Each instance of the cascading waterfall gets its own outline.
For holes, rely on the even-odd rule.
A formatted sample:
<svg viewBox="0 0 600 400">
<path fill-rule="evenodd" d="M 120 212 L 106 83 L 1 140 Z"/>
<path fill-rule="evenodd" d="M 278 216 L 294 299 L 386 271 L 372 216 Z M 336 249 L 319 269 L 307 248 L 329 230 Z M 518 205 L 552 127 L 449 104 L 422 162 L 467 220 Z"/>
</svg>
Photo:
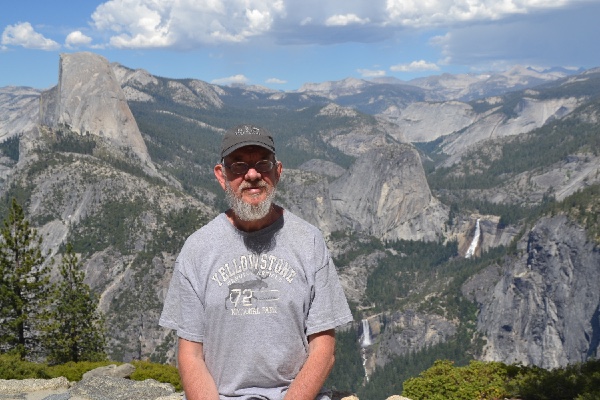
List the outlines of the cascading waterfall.
<svg viewBox="0 0 600 400">
<path fill-rule="evenodd" d="M 361 346 L 363 347 L 370 346 L 372 343 L 369 323 L 367 319 L 363 319 L 362 322 L 363 333 L 362 337 Z"/>
<path fill-rule="evenodd" d="M 469 258 L 473 256 L 477 247 L 479 241 L 480 233 L 480 220 L 479 217 L 476 221 L 476 227 L 474 236 L 472 241 L 465 255 L 465 258 Z"/>
<path fill-rule="evenodd" d="M 363 368 L 365 372 L 365 379 L 367 383 L 369 379 L 367 369 L 367 351 L 366 347 L 370 346 L 372 343 L 369 321 L 366 319 L 362 319 L 362 328 L 363 332 L 361 342 L 361 352 Z"/>
</svg>

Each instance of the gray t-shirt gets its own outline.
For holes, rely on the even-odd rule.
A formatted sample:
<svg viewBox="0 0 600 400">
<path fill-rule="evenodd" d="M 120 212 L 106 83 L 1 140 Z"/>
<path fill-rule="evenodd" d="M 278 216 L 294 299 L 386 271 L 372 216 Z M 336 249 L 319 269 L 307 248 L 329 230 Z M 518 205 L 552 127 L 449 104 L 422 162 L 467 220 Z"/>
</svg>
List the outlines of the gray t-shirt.
<svg viewBox="0 0 600 400">
<path fill-rule="evenodd" d="M 282 217 L 265 229 L 248 233 L 237 230 L 223 213 L 190 236 L 179 254 L 159 324 L 164 327 L 175 329 L 179 337 L 203 344 L 206 365 L 216 383 L 221 399 L 281 399 L 307 358 L 309 335 L 331 329 L 352 321 L 352 316 L 324 240 L 319 230 L 286 210 Z"/>
</svg>

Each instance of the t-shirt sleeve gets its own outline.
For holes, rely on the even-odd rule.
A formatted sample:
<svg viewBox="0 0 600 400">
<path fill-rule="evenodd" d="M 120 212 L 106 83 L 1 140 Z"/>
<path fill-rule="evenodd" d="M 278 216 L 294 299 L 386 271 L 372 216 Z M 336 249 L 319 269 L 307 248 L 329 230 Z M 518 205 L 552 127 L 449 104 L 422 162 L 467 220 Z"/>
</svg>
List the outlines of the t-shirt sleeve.
<svg viewBox="0 0 600 400">
<path fill-rule="evenodd" d="M 307 330 L 306 336 L 327 330 L 343 325 L 353 320 L 350 309 L 334 265 L 326 249 L 324 249 L 323 254 L 324 263 L 320 268 L 316 270 L 315 277 L 314 291 L 306 323 Z"/>
<path fill-rule="evenodd" d="M 185 275 L 183 269 L 182 261 L 178 259 L 176 263 L 174 271 L 159 321 L 159 325 L 168 328 L 176 330 L 178 336 L 184 339 L 196 342 L 202 342 L 204 335 L 205 308 L 198 294 L 194 289 L 190 281 Z"/>
</svg>

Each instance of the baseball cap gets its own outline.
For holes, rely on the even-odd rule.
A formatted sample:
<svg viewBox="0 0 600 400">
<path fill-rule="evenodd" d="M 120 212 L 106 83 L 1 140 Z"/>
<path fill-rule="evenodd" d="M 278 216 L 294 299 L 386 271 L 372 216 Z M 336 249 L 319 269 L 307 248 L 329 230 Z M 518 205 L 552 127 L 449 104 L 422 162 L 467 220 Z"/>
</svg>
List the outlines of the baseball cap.
<svg viewBox="0 0 600 400">
<path fill-rule="evenodd" d="M 225 134 L 222 141 L 221 158 L 225 157 L 234 151 L 242 147 L 253 145 L 262 147 L 274 153 L 275 153 L 275 149 L 273 137 L 267 129 L 249 124 L 241 124 L 229 129 Z"/>
</svg>

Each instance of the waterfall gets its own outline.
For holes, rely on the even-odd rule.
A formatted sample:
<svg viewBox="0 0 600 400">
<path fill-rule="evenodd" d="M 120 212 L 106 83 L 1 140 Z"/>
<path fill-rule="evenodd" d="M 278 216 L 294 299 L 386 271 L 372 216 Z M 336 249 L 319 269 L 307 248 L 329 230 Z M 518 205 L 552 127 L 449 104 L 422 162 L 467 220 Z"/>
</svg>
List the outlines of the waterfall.
<svg viewBox="0 0 600 400">
<path fill-rule="evenodd" d="M 473 256 L 477 247 L 479 241 L 480 233 L 480 220 L 479 217 L 476 221 L 476 227 L 474 236 L 472 241 L 466 253 L 465 258 L 469 258 Z"/>
<path fill-rule="evenodd" d="M 363 347 L 370 346 L 372 343 L 371 338 L 370 327 L 369 323 L 367 319 L 363 319 L 362 322 L 363 333 L 362 337 L 361 346 Z"/>
</svg>

